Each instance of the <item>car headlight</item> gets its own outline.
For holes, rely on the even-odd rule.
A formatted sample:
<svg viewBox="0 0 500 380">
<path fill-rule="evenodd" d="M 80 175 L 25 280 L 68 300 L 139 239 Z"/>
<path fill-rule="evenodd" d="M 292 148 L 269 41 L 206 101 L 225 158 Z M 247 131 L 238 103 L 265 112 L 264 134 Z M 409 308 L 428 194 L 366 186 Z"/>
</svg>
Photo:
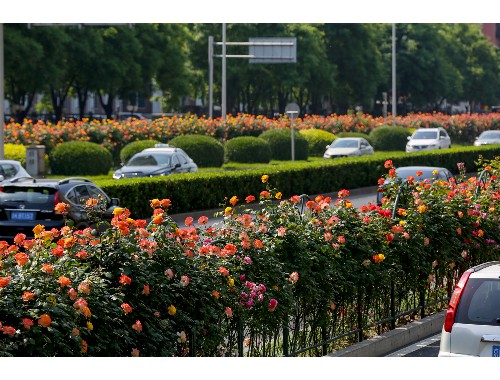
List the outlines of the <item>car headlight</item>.
<svg viewBox="0 0 500 380">
<path fill-rule="evenodd" d="M 123 174 L 119 173 L 114 173 L 113 175 L 113 179 L 121 179 L 123 176 Z"/>
</svg>

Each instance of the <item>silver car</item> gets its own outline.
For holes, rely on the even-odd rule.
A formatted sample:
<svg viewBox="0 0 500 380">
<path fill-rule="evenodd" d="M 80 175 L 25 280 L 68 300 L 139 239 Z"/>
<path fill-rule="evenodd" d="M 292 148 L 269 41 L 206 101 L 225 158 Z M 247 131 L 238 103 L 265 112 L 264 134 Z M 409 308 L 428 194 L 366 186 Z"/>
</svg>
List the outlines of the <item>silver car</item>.
<svg viewBox="0 0 500 380">
<path fill-rule="evenodd" d="M 494 261 L 479 265 L 465 271 L 455 288 L 450 300 L 441 334 L 440 348 L 438 356 L 442 357 L 459 356 L 471 356 L 500 357 L 500 261 Z"/>
<path fill-rule="evenodd" d="M 341 138 L 336 139 L 333 143 L 327 146 L 323 158 L 327 159 L 334 158 L 351 156 L 372 155 L 374 151 L 373 147 L 369 144 L 367 140 L 361 137 Z"/>
<path fill-rule="evenodd" d="M 406 146 L 406 152 L 417 152 L 429 150 L 442 149 L 451 148 L 451 140 L 445 129 L 441 127 L 436 128 L 421 128 L 416 130 L 412 135 L 408 137 L 408 142 Z"/>
<path fill-rule="evenodd" d="M 162 144 L 154 148 L 148 148 L 132 156 L 129 161 L 113 174 L 113 179 L 131 178 L 146 177 L 163 176 L 177 173 L 198 172 L 198 166 L 182 149 Z"/>
<path fill-rule="evenodd" d="M 486 130 L 488 131 L 483 131 L 476 139 L 474 143 L 474 146 L 479 146 L 493 144 L 500 144 L 500 130 Z"/>
<path fill-rule="evenodd" d="M 0 160 L 0 185 L 4 184 L 18 178 L 32 178 L 32 176 L 27 172 L 19 161 L 13 160 Z"/>
</svg>

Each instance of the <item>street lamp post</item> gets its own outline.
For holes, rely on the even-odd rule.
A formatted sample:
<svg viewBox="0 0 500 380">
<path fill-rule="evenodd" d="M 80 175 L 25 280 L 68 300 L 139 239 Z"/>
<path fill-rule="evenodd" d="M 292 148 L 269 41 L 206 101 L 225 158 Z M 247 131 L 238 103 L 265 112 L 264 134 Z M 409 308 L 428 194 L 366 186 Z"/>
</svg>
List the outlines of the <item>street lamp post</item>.
<svg viewBox="0 0 500 380">
<path fill-rule="evenodd" d="M 4 24 L 0 23 L 0 159 L 4 159 L 4 125 L 5 121 L 4 112 L 4 56 L 3 39 L 4 41 L 3 34 L 3 25 Z"/>
<path fill-rule="evenodd" d="M 394 22 L 392 25 L 392 110 L 393 122 L 393 126 L 396 126 L 396 111 L 397 113 L 396 106 L 396 25 Z"/>
</svg>

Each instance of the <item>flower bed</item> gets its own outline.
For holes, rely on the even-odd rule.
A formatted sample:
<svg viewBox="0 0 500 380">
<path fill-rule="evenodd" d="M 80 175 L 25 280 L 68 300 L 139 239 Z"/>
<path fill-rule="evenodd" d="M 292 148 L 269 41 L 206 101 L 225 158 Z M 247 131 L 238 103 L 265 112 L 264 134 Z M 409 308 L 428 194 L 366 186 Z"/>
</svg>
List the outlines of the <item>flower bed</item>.
<svg viewBox="0 0 500 380">
<path fill-rule="evenodd" d="M 280 128 L 290 128 L 291 120 L 285 116 L 275 119 L 246 114 L 228 115 L 225 121 L 220 118 L 212 119 L 190 115 L 179 117 L 164 117 L 152 121 L 144 120 L 121 121 L 107 120 L 100 121 L 84 119 L 83 121 L 66 121 L 53 124 L 49 122 L 25 120 L 23 124 L 12 122 L 5 125 L 5 142 L 22 145 L 45 145 L 48 154 L 56 145 L 66 141 L 90 141 L 100 144 L 109 149 L 115 157 L 119 157 L 119 152 L 123 146 L 133 141 L 150 139 L 167 142 L 179 135 L 194 134 L 208 135 L 223 141 L 239 136 L 257 136 L 266 130 Z M 440 113 L 420 114 L 396 117 L 396 124 L 407 128 L 443 127 L 448 131 L 453 142 L 472 144 L 475 137 L 485 129 L 500 129 L 500 113 L 445 115 Z M 392 117 L 385 118 L 358 113 L 357 114 L 339 115 L 334 114 L 327 116 L 308 115 L 294 120 L 294 129 L 307 129 L 314 128 L 326 130 L 335 134 L 341 132 L 361 132 L 368 133 L 379 126 L 393 124 Z"/>
<path fill-rule="evenodd" d="M 184 226 L 179 226 L 169 219 L 170 199 L 153 199 L 151 222 L 131 218 L 129 209 L 117 209 L 109 229 L 101 234 L 91 229 L 73 230 L 68 227 L 46 231 L 43 226 L 36 226 L 33 241 L 19 234 L 12 244 L 0 241 L 0 355 L 25 356 L 186 356 L 232 356 L 242 352 L 252 356 L 281 356 L 285 350 L 283 336 L 290 334 L 292 349 L 317 343 L 322 331 L 331 330 L 340 324 L 354 330 L 373 319 L 369 305 L 386 301 L 379 290 L 392 279 L 419 289 L 433 289 L 449 294 L 452 285 L 464 269 L 474 264 L 498 258 L 500 236 L 498 215 L 499 199 L 498 176 L 500 160 L 481 162 L 488 176 L 447 182 L 418 181 L 418 173 L 405 184 L 393 183 L 382 206 L 367 205 L 358 210 L 353 207 L 347 190 L 340 191 L 336 200 L 320 196 L 306 203 L 307 215 L 301 215 L 296 206 L 301 199 L 295 195 L 286 200 L 280 191 L 272 186 L 268 175 L 261 176 L 262 190 L 243 199 L 230 195 L 222 212 L 224 225 L 206 227 L 207 217 L 201 217 L 196 228 L 191 218 L 186 218 Z M 253 203 L 257 198 L 262 207 L 236 212 L 238 204 Z M 89 199 L 86 207 L 93 218 L 100 219 L 96 203 Z M 394 196 L 401 187 L 405 189 L 393 215 Z M 394 176 L 393 162 L 387 159 L 385 166 L 390 177 Z M 65 213 L 65 204 L 58 204 L 57 211 Z"/>
</svg>

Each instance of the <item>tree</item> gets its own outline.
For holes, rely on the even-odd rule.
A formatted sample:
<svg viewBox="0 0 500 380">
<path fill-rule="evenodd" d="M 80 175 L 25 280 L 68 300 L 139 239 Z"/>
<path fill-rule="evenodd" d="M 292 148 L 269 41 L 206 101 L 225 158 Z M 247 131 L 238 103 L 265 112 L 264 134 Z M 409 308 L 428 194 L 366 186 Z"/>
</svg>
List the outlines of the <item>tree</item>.
<svg viewBox="0 0 500 380">
<path fill-rule="evenodd" d="M 4 24 L 5 82 L 5 95 L 10 104 L 11 110 L 14 110 L 15 116 L 18 122 L 22 122 L 32 106 L 35 94 L 42 91 L 45 83 L 43 78 L 39 73 L 37 68 L 41 67 L 44 59 L 44 49 L 41 43 L 33 39 L 29 30 L 26 24 Z"/>
<path fill-rule="evenodd" d="M 377 90 L 379 86 L 387 81 L 387 73 L 383 69 L 382 55 L 379 48 L 380 28 L 374 24 L 324 24 L 323 28 L 325 35 L 326 48 L 328 59 L 338 70 L 335 86 L 331 88 L 331 96 L 336 108 L 336 113 L 344 113 L 358 105 L 369 111 L 373 111 L 373 101 L 377 96 Z"/>
</svg>

